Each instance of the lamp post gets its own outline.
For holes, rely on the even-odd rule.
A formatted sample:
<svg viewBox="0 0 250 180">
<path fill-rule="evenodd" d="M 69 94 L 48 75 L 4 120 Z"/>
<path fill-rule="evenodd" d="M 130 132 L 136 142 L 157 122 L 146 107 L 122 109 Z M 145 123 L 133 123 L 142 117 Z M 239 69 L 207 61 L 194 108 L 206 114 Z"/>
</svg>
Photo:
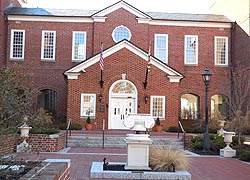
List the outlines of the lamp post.
<svg viewBox="0 0 250 180">
<path fill-rule="evenodd" d="M 208 68 L 205 68 L 204 72 L 202 73 L 202 77 L 205 84 L 205 126 L 204 139 L 203 152 L 207 152 L 210 151 L 210 139 L 208 131 L 208 90 L 211 77 L 212 73 L 210 72 Z"/>
</svg>

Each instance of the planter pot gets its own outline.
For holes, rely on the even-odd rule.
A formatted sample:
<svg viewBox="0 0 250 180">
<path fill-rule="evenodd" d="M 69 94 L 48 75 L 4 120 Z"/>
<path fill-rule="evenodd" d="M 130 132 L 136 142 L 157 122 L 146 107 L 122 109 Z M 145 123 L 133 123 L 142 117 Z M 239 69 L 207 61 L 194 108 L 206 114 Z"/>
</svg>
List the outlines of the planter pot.
<svg viewBox="0 0 250 180">
<path fill-rule="evenodd" d="M 88 130 L 92 130 L 93 129 L 93 125 L 91 124 L 86 123 L 85 125 L 85 129 Z"/>
<path fill-rule="evenodd" d="M 156 127 L 154 128 L 156 132 L 161 132 L 163 128 L 164 127 L 160 125 L 156 125 L 158 126 L 154 126 Z"/>
</svg>

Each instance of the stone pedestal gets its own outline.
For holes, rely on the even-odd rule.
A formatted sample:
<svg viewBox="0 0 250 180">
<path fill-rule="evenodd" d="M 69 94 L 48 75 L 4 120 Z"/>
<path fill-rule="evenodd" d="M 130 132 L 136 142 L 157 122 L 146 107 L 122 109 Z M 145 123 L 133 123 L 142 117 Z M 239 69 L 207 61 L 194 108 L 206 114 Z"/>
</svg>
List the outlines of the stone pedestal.
<svg viewBox="0 0 250 180">
<path fill-rule="evenodd" d="M 220 149 L 220 156 L 225 157 L 232 157 L 236 156 L 236 150 L 233 150 L 233 149 L 229 147 L 230 148 L 225 147 L 224 149 Z"/>
<path fill-rule="evenodd" d="M 224 142 L 226 143 L 226 147 L 224 149 L 220 149 L 220 156 L 225 157 L 232 157 L 236 156 L 236 150 L 233 150 L 229 145 L 231 144 L 232 140 L 232 136 L 236 135 L 235 134 L 234 132 L 224 132 Z"/>
<path fill-rule="evenodd" d="M 128 170 L 151 170 L 151 168 L 149 166 L 149 145 L 153 144 L 152 143 L 152 139 L 151 141 L 148 134 L 127 134 L 125 141 L 127 145 L 127 164 L 125 165 L 125 169 Z"/>
<path fill-rule="evenodd" d="M 23 142 L 18 145 L 17 144 L 16 152 L 19 153 L 27 152 L 31 152 L 31 147 L 26 141 L 25 139 Z"/>
</svg>

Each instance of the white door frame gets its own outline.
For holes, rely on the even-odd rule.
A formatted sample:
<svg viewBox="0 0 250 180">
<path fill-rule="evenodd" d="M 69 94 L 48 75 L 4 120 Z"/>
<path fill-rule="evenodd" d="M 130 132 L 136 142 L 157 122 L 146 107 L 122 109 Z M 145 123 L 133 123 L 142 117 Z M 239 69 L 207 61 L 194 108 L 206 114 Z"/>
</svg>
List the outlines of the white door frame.
<svg viewBox="0 0 250 180">
<path fill-rule="evenodd" d="M 111 121 L 112 113 L 111 115 L 112 102 L 112 98 L 134 98 L 135 100 L 134 109 L 135 113 L 137 113 L 138 105 L 138 92 L 136 87 L 131 81 L 120 79 L 122 80 L 118 80 L 113 83 L 110 87 L 109 92 L 109 104 L 108 109 L 109 113 L 108 118 L 108 129 L 111 129 Z M 116 84 L 120 83 L 121 82 L 126 82 L 130 84 L 131 84 L 135 91 L 135 93 L 112 93 L 112 91 Z"/>
</svg>

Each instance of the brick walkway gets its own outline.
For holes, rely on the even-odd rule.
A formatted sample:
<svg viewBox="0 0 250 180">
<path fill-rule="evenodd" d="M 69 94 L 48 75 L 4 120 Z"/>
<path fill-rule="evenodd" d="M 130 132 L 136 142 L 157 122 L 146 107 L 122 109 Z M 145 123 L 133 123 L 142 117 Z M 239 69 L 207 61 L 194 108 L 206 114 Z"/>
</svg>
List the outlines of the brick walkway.
<svg viewBox="0 0 250 180">
<path fill-rule="evenodd" d="M 72 180 L 96 180 L 90 178 L 90 173 L 91 163 L 94 161 L 101 162 L 105 156 L 109 162 L 126 162 L 126 149 L 119 149 L 109 148 L 105 149 L 99 148 L 70 148 L 70 150 L 66 152 L 50 153 L 42 153 L 18 154 L 17 157 L 25 159 L 71 159 L 71 164 L 70 175 Z M 222 158 L 218 156 L 189 156 L 190 164 L 188 168 L 188 172 L 192 173 L 192 180 L 250 180 L 250 164 L 244 163 L 236 159 L 230 158 Z"/>
</svg>

